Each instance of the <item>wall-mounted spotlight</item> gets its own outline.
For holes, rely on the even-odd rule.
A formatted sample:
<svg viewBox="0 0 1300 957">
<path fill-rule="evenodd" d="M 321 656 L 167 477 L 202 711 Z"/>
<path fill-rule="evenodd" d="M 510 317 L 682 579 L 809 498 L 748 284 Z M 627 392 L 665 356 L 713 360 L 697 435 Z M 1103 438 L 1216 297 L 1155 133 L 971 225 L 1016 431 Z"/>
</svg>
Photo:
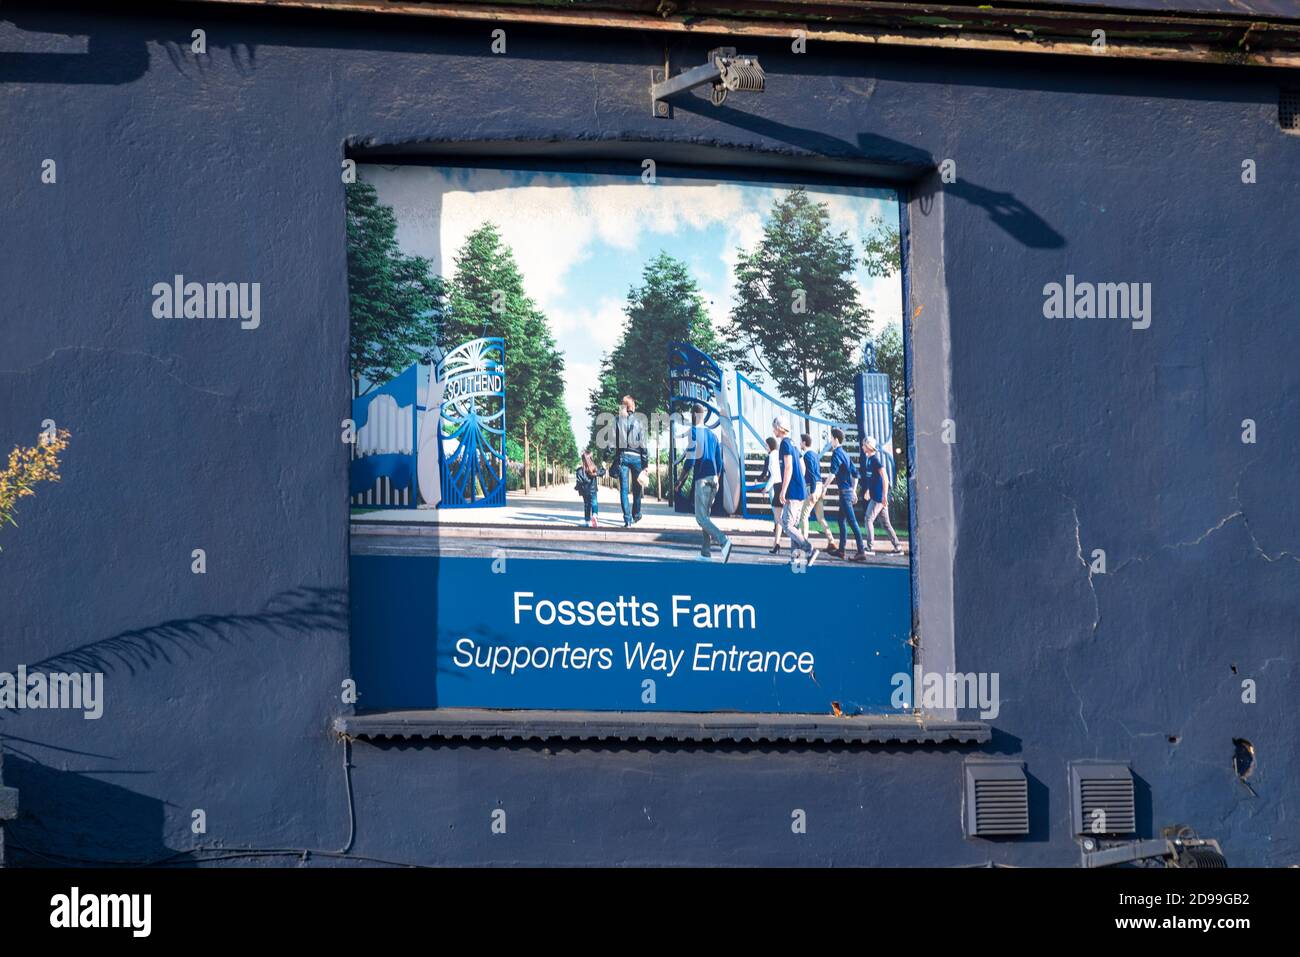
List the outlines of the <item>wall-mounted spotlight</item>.
<svg viewBox="0 0 1300 957">
<path fill-rule="evenodd" d="M 738 55 L 735 48 L 724 47 L 711 50 L 705 64 L 684 71 L 671 79 L 667 78 L 668 66 L 666 61 L 663 69 L 653 69 L 651 79 L 652 114 L 657 118 L 672 118 L 672 109 L 666 98 L 672 95 L 707 83 L 711 84 L 710 101 L 716 106 L 722 105 L 729 92 L 763 92 L 765 87 L 765 75 L 756 57 Z"/>
<path fill-rule="evenodd" d="M 1082 843 L 1083 868 L 1123 866 L 1158 867 L 1182 869 L 1222 869 L 1228 866 L 1219 842 L 1214 839 L 1202 839 L 1186 824 L 1162 828 L 1162 837 L 1158 839 L 1111 843 L 1102 847 L 1102 842 L 1091 838 L 1083 838 Z"/>
</svg>

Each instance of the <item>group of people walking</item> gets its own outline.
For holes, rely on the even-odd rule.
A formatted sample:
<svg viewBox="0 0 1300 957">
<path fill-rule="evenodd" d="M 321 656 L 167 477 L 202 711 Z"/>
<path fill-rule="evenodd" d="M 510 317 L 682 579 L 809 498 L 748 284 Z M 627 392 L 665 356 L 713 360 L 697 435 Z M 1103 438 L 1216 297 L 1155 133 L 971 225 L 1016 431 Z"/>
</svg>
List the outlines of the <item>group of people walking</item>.
<svg viewBox="0 0 1300 957">
<path fill-rule="evenodd" d="M 868 436 L 863 440 L 856 469 L 843 445 L 844 435 L 841 429 L 834 427 L 831 431 L 832 458 L 831 463 L 831 480 L 835 483 L 839 500 L 839 529 L 838 546 L 827 549 L 839 557 L 845 557 L 846 541 L 846 527 L 852 530 L 857 550 L 853 560 L 863 561 L 874 552 L 875 522 L 880 517 L 895 554 L 902 551 L 898 537 L 892 525 L 888 509 L 889 491 L 888 473 L 874 437 Z M 866 546 L 856 515 L 855 506 L 859 496 L 862 502 L 867 536 Z M 828 524 L 822 519 L 823 527 L 829 530 Z"/>
<path fill-rule="evenodd" d="M 847 534 L 851 529 L 856 547 L 853 561 L 865 561 L 874 551 L 874 527 L 877 517 L 881 518 L 895 553 L 903 551 L 889 517 L 887 470 L 874 436 L 863 439 L 857 468 L 843 445 L 845 433 L 837 427 L 831 430 L 832 453 L 829 478 L 824 480 L 821 471 L 821 451 L 813 449 L 813 438 L 805 433 L 801 437 L 799 450 L 795 450 L 786 420 L 778 416 L 772 423 L 773 436 L 768 439 L 768 459 L 761 477 L 773 508 L 774 526 L 771 553 L 780 552 L 782 535 L 790 539 L 792 550 L 813 554 L 809 531 L 809 517 L 815 515 L 826 538 L 828 555 L 846 558 Z M 825 502 L 833 484 L 838 501 L 838 546 L 825 513 Z M 859 497 L 863 504 L 863 511 L 870 547 L 866 545 L 856 512 Z M 797 517 L 791 503 L 797 502 Z"/>
<path fill-rule="evenodd" d="M 847 537 L 850 530 L 856 546 L 853 561 L 865 561 L 874 553 L 875 521 L 881 519 L 895 553 L 903 551 L 889 517 L 887 468 L 873 436 L 863 439 L 857 467 L 844 447 L 844 432 L 838 428 L 831 429 L 830 478 L 822 478 L 821 450 L 814 450 L 812 436 L 803 433 L 796 448 L 787 421 L 779 416 L 773 420 L 767 461 L 760 478 L 773 510 L 774 527 L 771 554 L 779 553 L 783 536 L 789 541 L 792 561 L 801 555 L 810 566 L 820 555 L 809 539 L 809 519 L 815 515 L 827 540 L 826 554 L 846 559 Z M 698 560 L 713 561 L 713 545 L 719 547 L 724 564 L 730 558 L 733 544 L 712 519 L 712 508 L 724 470 L 721 444 L 706 423 L 707 409 L 698 403 L 693 406 L 689 442 L 675 493 L 680 493 L 687 478 L 693 476 L 694 515 L 702 536 Z M 624 528 L 639 523 L 648 461 L 644 428 L 631 396 L 623 396 L 614 430 L 615 446 L 611 450 L 611 469 L 617 468 Z M 584 522 L 596 528 L 599 510 L 598 479 L 606 474 L 589 452 L 583 452 L 575 487 L 584 500 Z M 838 501 L 838 545 L 832 535 L 825 511 L 825 499 L 833 484 Z M 867 532 L 866 543 L 855 511 L 860 495 Z"/>
</svg>

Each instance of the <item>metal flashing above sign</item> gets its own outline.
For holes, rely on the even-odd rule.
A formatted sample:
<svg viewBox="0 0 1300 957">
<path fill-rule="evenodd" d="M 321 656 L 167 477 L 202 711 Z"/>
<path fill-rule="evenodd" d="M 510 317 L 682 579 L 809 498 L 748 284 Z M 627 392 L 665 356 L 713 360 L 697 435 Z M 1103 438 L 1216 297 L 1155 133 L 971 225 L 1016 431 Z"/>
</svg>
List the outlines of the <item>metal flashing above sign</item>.
<svg viewBox="0 0 1300 957">
<path fill-rule="evenodd" d="M 754 743 L 775 742 L 906 744 L 982 744 L 991 740 L 991 728 L 982 722 L 945 720 L 913 715 L 895 716 L 836 717 L 829 715 L 702 713 L 662 712 L 650 715 L 639 712 L 537 711 L 442 708 L 425 710 L 384 712 L 336 717 L 332 728 L 337 734 L 362 739 L 573 740 L 680 741 Z"/>
</svg>

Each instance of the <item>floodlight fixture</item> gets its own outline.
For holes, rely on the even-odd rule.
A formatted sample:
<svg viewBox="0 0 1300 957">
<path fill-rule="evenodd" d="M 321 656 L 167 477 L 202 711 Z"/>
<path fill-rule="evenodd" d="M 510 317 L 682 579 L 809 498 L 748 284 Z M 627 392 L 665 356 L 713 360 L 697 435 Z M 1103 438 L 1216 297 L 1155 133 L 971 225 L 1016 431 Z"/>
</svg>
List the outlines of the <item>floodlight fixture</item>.
<svg viewBox="0 0 1300 957">
<path fill-rule="evenodd" d="M 705 64 L 688 69 L 669 80 L 667 61 L 663 69 L 652 69 L 651 78 L 652 116 L 664 119 L 671 118 L 672 111 L 666 97 L 706 84 L 711 84 L 710 99 L 714 106 L 721 106 L 729 92 L 763 92 L 765 88 L 765 73 L 755 56 L 739 55 L 735 47 L 720 47 L 710 51 Z"/>
<path fill-rule="evenodd" d="M 1169 869 L 1225 869 L 1228 865 L 1220 844 L 1217 840 L 1200 838 L 1193 829 L 1186 825 L 1173 825 L 1162 829 L 1162 836 L 1158 839 L 1106 843 L 1092 838 L 1082 838 L 1082 867 L 1087 868 L 1116 867 L 1163 867 Z"/>
</svg>

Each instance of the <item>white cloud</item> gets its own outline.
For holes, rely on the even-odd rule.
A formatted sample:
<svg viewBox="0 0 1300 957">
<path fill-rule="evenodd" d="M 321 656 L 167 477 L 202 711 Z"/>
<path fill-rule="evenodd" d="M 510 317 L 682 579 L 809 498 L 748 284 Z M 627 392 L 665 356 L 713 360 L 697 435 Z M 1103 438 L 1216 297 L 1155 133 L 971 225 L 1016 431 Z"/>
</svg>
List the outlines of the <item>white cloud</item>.
<svg viewBox="0 0 1300 957">
<path fill-rule="evenodd" d="M 577 347 L 593 346 L 601 353 L 611 350 L 618 342 L 625 318 L 623 301 L 610 297 L 600 299 L 591 309 L 574 309 L 571 305 L 567 308 L 547 312 L 558 341 L 569 341 Z"/>
<path fill-rule="evenodd" d="M 544 306 L 562 300 L 565 274 L 600 246 L 630 251 L 636 248 L 644 232 L 670 237 L 684 228 L 701 229 L 715 223 L 735 222 L 746 206 L 744 191 L 734 185 L 689 181 L 649 185 L 610 176 L 589 176 L 581 188 L 574 189 L 574 178 L 555 174 L 522 174 L 516 171 L 476 170 L 470 180 L 465 171 L 423 167 L 366 166 L 362 177 L 377 188 L 381 202 L 393 207 L 398 224 L 398 240 L 404 251 L 431 258 L 437 271 L 450 274 L 455 254 L 469 233 L 488 220 L 497 224 L 527 281 L 528 292 Z"/>
</svg>

